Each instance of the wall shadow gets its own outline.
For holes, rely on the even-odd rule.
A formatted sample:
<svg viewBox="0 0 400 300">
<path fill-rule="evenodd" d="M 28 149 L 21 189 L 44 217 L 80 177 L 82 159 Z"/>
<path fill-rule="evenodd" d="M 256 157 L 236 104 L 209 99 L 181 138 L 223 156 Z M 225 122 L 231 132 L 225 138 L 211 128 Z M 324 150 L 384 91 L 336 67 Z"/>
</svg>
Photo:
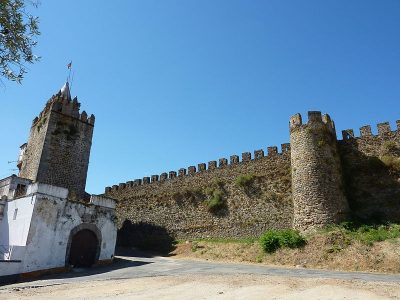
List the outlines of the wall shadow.
<svg viewBox="0 0 400 300">
<path fill-rule="evenodd" d="M 353 139 L 340 143 L 339 147 L 341 154 L 343 177 L 344 182 L 343 187 L 348 200 L 351 211 L 352 220 L 360 223 L 367 224 L 400 223 L 400 168 L 389 161 L 395 161 L 400 157 L 395 149 L 389 152 L 383 153 L 381 157 L 375 156 L 368 156 L 358 150 L 357 141 Z"/>
<path fill-rule="evenodd" d="M 156 255 L 169 256 L 171 252 L 175 249 L 176 241 L 174 237 L 169 233 L 165 227 L 143 222 L 133 223 L 129 220 L 126 219 L 123 223 L 122 227 L 117 231 L 117 250 L 127 252 L 129 248 L 133 247 L 150 253 L 146 254 L 152 256 Z M 141 252 L 136 252 L 137 254 L 146 255 Z M 132 253 L 133 249 L 130 250 Z"/>
</svg>

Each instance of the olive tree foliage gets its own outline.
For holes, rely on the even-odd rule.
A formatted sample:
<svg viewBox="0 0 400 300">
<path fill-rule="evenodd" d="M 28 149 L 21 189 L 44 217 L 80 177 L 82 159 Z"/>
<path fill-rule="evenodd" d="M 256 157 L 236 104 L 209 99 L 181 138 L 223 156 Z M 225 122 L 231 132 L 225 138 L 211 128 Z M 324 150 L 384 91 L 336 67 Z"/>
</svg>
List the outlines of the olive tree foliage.
<svg viewBox="0 0 400 300">
<path fill-rule="evenodd" d="M 40 34 L 38 26 L 38 18 L 32 15 L 27 11 L 27 7 L 32 7 L 36 8 L 39 4 L 39 2 L 32 0 L 0 0 L 0 69 L 1 77 L 20 83 L 27 71 L 27 63 L 31 64 L 39 60 L 39 57 L 33 54 L 32 50 L 37 44 L 36 38 Z"/>
</svg>

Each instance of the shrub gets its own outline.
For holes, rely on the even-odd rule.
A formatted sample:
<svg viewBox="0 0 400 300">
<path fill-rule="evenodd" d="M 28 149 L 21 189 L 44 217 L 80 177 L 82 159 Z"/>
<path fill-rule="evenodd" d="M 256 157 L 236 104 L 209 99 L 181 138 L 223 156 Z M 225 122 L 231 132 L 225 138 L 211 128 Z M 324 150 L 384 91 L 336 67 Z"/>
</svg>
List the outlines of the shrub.
<svg viewBox="0 0 400 300">
<path fill-rule="evenodd" d="M 301 236 L 299 232 L 292 229 L 288 229 L 286 230 L 282 230 L 280 233 L 280 243 L 282 247 L 294 248 L 298 248 L 304 246 L 306 242 L 305 238 Z"/>
<path fill-rule="evenodd" d="M 268 230 L 261 236 L 260 241 L 261 246 L 265 252 L 269 253 L 273 253 L 278 249 L 282 247 L 293 248 L 298 248 L 304 246 L 306 243 L 305 237 L 301 236 L 299 232 L 292 229 L 287 229 L 283 230 Z"/>
<path fill-rule="evenodd" d="M 247 187 L 254 181 L 255 177 L 255 175 L 251 174 L 248 174 L 244 175 L 240 175 L 236 180 L 236 184 L 241 187 Z"/>
<path fill-rule="evenodd" d="M 378 225 L 374 225 L 358 224 L 350 222 L 346 222 L 339 225 L 332 225 L 325 227 L 324 231 L 327 233 L 332 233 L 336 231 L 341 232 L 346 243 L 347 244 L 351 243 L 351 240 L 357 240 L 369 245 L 371 245 L 375 242 L 377 242 L 400 237 L 400 225 L 396 224 Z"/>
<path fill-rule="evenodd" d="M 208 187 L 204 189 L 204 194 L 208 196 L 208 199 L 204 202 L 207 206 L 209 211 L 215 213 L 226 205 L 224 200 L 223 199 L 223 198 L 225 194 L 224 183 L 221 179 L 217 179 L 212 182 L 211 186 Z"/>
<path fill-rule="evenodd" d="M 400 225 L 386 225 L 374 226 L 364 225 L 359 227 L 357 231 L 353 233 L 354 238 L 370 245 L 371 245 L 375 242 L 383 241 L 389 239 L 400 237 Z"/>
<path fill-rule="evenodd" d="M 274 230 L 269 230 L 263 234 L 260 239 L 260 242 L 261 246 L 265 252 L 269 253 L 273 253 L 274 252 L 280 247 L 279 236 L 278 232 Z"/>
<path fill-rule="evenodd" d="M 212 195 L 207 201 L 207 206 L 210 211 L 214 211 L 219 209 L 223 207 L 224 206 L 224 202 L 222 198 L 222 192 L 218 190 L 214 190 L 212 193 Z"/>
</svg>

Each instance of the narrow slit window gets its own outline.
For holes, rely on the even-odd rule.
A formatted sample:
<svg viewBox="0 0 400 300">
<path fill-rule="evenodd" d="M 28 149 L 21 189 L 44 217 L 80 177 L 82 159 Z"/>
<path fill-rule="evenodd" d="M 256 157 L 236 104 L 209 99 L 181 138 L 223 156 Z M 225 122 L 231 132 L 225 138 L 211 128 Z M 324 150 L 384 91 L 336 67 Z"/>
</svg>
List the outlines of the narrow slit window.
<svg viewBox="0 0 400 300">
<path fill-rule="evenodd" d="M 16 220 L 17 215 L 18 211 L 18 209 L 17 207 L 14 211 L 13 220 Z"/>
</svg>

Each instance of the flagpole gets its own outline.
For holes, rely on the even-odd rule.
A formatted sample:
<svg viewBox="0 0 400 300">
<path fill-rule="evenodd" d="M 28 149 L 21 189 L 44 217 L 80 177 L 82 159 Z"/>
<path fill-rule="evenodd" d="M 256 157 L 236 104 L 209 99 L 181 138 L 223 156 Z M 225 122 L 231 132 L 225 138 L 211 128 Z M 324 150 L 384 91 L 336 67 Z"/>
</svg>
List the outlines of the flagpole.
<svg viewBox="0 0 400 300">
<path fill-rule="evenodd" d="M 73 71 L 72 76 L 70 87 L 70 94 L 72 90 L 72 86 L 74 77 L 74 73 Z"/>
<path fill-rule="evenodd" d="M 71 60 L 69 64 L 67 64 L 67 68 L 69 69 L 69 73 L 67 78 L 67 82 L 69 83 L 71 78 L 72 65 L 72 61 Z"/>
</svg>

